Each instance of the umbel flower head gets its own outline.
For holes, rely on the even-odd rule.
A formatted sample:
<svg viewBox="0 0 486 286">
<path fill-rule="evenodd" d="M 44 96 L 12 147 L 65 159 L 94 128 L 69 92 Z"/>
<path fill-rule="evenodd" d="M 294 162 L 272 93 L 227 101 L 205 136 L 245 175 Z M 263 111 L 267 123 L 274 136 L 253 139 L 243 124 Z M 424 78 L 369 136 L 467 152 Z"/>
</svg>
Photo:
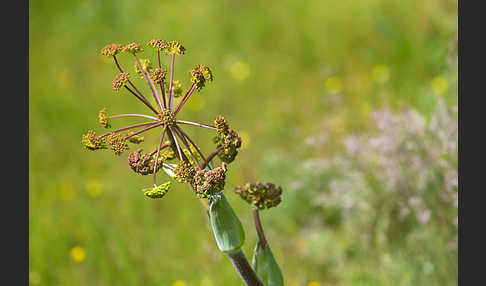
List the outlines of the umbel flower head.
<svg viewBox="0 0 486 286">
<path fill-rule="evenodd" d="M 146 57 L 140 58 L 139 54 L 145 52 L 141 45 L 135 42 L 124 45 L 118 44 L 107 44 L 101 51 L 101 55 L 113 58 L 117 73 L 112 83 L 113 89 L 118 92 L 124 91 L 131 95 L 148 108 L 149 114 L 132 113 L 109 115 L 105 107 L 98 112 L 98 122 L 104 128 L 109 128 L 109 132 L 99 135 L 91 129 L 82 137 L 82 144 L 89 150 L 111 149 L 118 157 L 129 150 L 131 144 L 145 144 L 145 137 L 140 135 L 150 130 L 159 136 L 157 145 L 152 147 L 148 153 L 142 153 L 143 149 L 139 148 L 128 155 L 128 165 L 136 174 L 153 176 L 152 186 L 143 190 L 146 197 L 153 198 L 161 198 L 169 191 L 170 183 L 157 184 L 157 173 L 162 169 L 173 179 L 179 182 L 190 184 L 198 198 L 208 198 L 224 189 L 227 169 L 226 164 L 233 161 L 241 144 L 241 139 L 235 131 L 230 128 L 226 120 L 221 115 L 214 125 L 178 119 L 179 112 L 192 95 L 214 80 L 214 76 L 208 66 L 200 64 L 189 71 L 191 85 L 184 90 L 180 81 L 174 79 L 176 57 L 185 53 L 186 49 L 179 42 L 160 39 L 152 39 L 147 44 L 155 54 L 155 59 Z M 189 135 L 185 128 L 207 128 L 216 135 L 216 149 L 208 154 L 203 151 Z M 118 58 L 120 54 L 133 59 L 135 71 L 146 84 L 149 97 L 132 83 L 130 75 L 119 63 Z M 113 127 L 117 120 L 135 119 L 144 120 L 121 127 Z M 170 57 L 169 70 L 162 67 L 162 55 Z M 212 163 L 217 155 L 221 160 L 222 166 L 214 168 Z"/>
<path fill-rule="evenodd" d="M 282 188 L 280 186 L 278 187 L 271 183 L 264 184 L 260 182 L 254 183 L 247 183 L 242 186 L 237 186 L 235 189 L 235 193 L 237 194 L 244 200 L 256 208 L 260 210 L 266 209 L 277 206 L 281 201 Z"/>
</svg>

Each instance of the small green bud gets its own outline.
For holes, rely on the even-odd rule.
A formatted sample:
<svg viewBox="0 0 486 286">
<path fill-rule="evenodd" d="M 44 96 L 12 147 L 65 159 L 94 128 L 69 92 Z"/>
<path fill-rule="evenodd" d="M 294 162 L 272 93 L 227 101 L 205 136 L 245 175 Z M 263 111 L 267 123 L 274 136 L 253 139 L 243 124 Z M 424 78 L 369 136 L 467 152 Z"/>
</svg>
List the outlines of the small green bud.
<svg viewBox="0 0 486 286">
<path fill-rule="evenodd" d="M 225 197 L 223 193 L 217 193 L 209 198 L 209 213 L 211 226 L 219 249 L 224 252 L 235 252 L 239 250 L 244 243 L 245 239 L 245 235 L 244 230 L 240 221 Z"/>
<path fill-rule="evenodd" d="M 109 57 L 112 56 L 114 56 L 123 50 L 122 46 L 119 44 L 108 44 L 110 45 L 106 45 L 101 51 L 101 55 Z"/>
<path fill-rule="evenodd" d="M 129 74 L 124 72 L 117 75 L 113 81 L 112 84 L 114 90 L 117 91 L 122 87 L 125 86 L 129 79 Z"/>
<path fill-rule="evenodd" d="M 269 286 L 284 286 L 283 276 L 279 267 L 268 244 L 266 244 L 264 248 L 260 243 L 257 243 L 254 250 L 252 262 L 252 266 L 253 268 L 264 285 Z"/>
<path fill-rule="evenodd" d="M 170 181 L 167 182 L 162 184 L 156 187 L 143 189 L 142 191 L 143 191 L 145 196 L 153 199 L 162 198 L 168 191 L 170 189 L 171 183 Z"/>
<path fill-rule="evenodd" d="M 101 126 L 105 128 L 110 128 L 111 126 L 109 122 L 109 118 L 107 113 L 107 109 L 105 108 L 103 108 L 103 109 L 99 111 L 98 118 L 98 120 Z"/>
</svg>

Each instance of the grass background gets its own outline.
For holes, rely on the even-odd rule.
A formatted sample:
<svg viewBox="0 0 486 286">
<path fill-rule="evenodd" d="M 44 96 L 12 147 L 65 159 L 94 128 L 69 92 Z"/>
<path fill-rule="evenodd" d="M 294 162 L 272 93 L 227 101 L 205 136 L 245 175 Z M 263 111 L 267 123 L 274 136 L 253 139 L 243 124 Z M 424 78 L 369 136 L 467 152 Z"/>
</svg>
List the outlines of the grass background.
<svg viewBox="0 0 486 286">
<path fill-rule="evenodd" d="M 457 35 L 457 0 L 406 1 L 369 0 L 363 1 L 185 1 L 54 1 L 30 1 L 29 62 L 29 259 L 30 284 L 38 285 L 242 285 L 227 258 L 217 250 L 205 214 L 190 189 L 177 184 L 163 200 L 147 200 L 139 190 L 150 185 L 151 179 L 137 175 L 128 168 L 126 157 L 114 157 L 111 152 L 89 152 L 80 145 L 81 135 L 91 128 L 98 129 L 97 111 L 106 106 L 112 113 L 145 112 L 144 106 L 127 93 L 115 93 L 110 86 L 116 72 L 114 64 L 99 55 L 100 48 L 109 43 L 146 42 L 154 37 L 180 41 L 187 48 L 186 55 L 176 58 L 176 76 L 187 88 L 189 80 L 186 71 L 199 63 L 210 65 L 216 80 L 191 99 L 179 116 L 184 119 L 210 123 L 218 113 L 224 115 L 243 138 L 244 146 L 230 169 L 226 190 L 227 196 L 243 223 L 247 234 L 246 253 L 250 258 L 256 236 L 252 225 L 250 207 L 232 193 L 233 187 L 249 181 L 268 180 L 273 168 L 264 166 L 273 151 L 298 159 L 302 156 L 298 146 L 309 136 L 323 132 L 320 120 L 329 119 L 330 143 L 327 148 L 309 151 L 306 156 L 332 157 L 342 147 L 341 139 L 354 132 L 367 130 L 371 111 L 387 105 L 398 111 L 411 106 L 427 117 L 434 109 L 433 90 L 443 93 L 448 104 L 457 104 L 457 68 L 451 70 L 447 60 Z M 309 222 L 290 218 L 277 208 L 264 213 L 263 223 L 288 285 L 440 285 L 457 284 L 457 272 L 438 273 L 438 278 L 427 281 L 406 255 L 389 254 L 400 261 L 392 271 L 384 271 L 370 250 L 340 269 L 305 257 L 298 249 L 312 238 L 301 235 L 302 228 Z M 208 153 L 212 147 L 211 134 L 202 129 L 186 128 Z M 318 239 L 314 242 L 330 248 L 352 238 L 336 231 L 333 237 Z M 436 269 L 456 269 L 457 250 L 445 258 L 435 259 Z M 441 240 L 431 232 L 426 247 L 433 247 Z M 121 64 L 131 71 L 133 64 L 128 57 L 120 56 Z M 155 144 L 155 136 L 145 144 L 145 151 Z M 369 279 L 353 278 L 357 272 L 366 274 Z M 144 56 L 154 58 L 154 54 L 147 48 Z M 285 199 L 286 184 L 282 206 L 292 203 Z M 444 80 L 449 87 L 446 93 L 442 87 Z M 308 206 L 300 204 L 301 211 L 305 213 Z M 404 240 L 402 253 L 409 249 Z"/>
</svg>

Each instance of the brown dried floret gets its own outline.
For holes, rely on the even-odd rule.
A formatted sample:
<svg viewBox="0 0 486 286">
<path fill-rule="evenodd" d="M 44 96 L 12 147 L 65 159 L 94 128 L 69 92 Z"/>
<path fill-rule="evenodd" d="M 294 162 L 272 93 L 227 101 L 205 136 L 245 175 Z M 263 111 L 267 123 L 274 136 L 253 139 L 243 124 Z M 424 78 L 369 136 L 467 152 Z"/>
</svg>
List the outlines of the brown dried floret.
<svg viewBox="0 0 486 286">
<path fill-rule="evenodd" d="M 212 195 L 218 192 L 223 191 L 225 185 L 226 171 L 227 171 L 225 162 L 223 166 L 210 170 L 197 168 L 197 170 L 192 183 L 197 196 L 200 198 L 208 198 Z"/>
<path fill-rule="evenodd" d="M 210 82 L 213 81 L 213 76 L 209 68 L 205 65 L 199 64 L 201 65 L 197 65 L 194 69 L 190 70 L 191 78 L 191 82 L 195 85 L 197 90 L 200 91 L 205 85 L 206 81 Z"/>
<path fill-rule="evenodd" d="M 117 91 L 122 87 L 125 86 L 129 79 L 129 74 L 125 72 L 118 74 L 113 81 L 112 85 L 114 90 Z"/>
<path fill-rule="evenodd" d="M 282 188 L 280 186 L 278 187 L 271 183 L 264 184 L 260 182 L 254 183 L 246 183 L 245 185 L 236 187 L 235 191 L 242 199 L 251 204 L 260 210 L 266 209 L 277 206 L 281 201 Z"/>
<path fill-rule="evenodd" d="M 101 51 L 101 55 L 108 56 L 114 56 L 120 52 L 121 52 L 123 48 L 122 45 L 118 44 L 108 44 L 110 45 L 106 45 Z"/>
<path fill-rule="evenodd" d="M 129 154 L 128 159 L 129 165 L 134 172 L 144 175 L 152 174 L 154 171 L 155 156 L 153 152 L 149 154 L 141 154 L 143 149 L 139 149 Z M 159 156 L 156 167 L 158 171 L 162 166 L 163 160 L 163 156 Z"/>
</svg>

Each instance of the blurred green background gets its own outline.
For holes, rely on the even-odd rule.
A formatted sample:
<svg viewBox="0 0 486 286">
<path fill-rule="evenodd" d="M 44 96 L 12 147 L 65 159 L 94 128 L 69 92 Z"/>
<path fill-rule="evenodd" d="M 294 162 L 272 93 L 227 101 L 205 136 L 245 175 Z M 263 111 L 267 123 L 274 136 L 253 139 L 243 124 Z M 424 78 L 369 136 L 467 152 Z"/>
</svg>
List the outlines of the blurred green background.
<svg viewBox="0 0 486 286">
<path fill-rule="evenodd" d="M 233 193 L 234 187 L 249 181 L 271 181 L 283 187 L 283 200 L 279 207 L 261 212 L 268 239 L 288 285 L 457 285 L 457 85 L 457 0 L 275 1 L 48 1 L 30 1 L 29 61 L 29 278 L 31 285 L 159 285 L 178 286 L 243 285 L 228 259 L 218 251 L 203 209 L 188 186 L 177 184 L 162 200 L 149 200 L 139 191 L 150 185 L 152 179 L 131 172 L 125 156 L 116 157 L 110 152 L 89 152 L 80 144 L 81 136 L 89 129 L 101 130 L 97 122 L 97 111 L 106 106 L 111 113 L 145 112 L 145 107 L 125 91 L 115 94 L 110 84 L 117 72 L 113 63 L 99 55 L 101 48 L 109 43 L 148 42 L 152 37 L 180 41 L 187 49 L 186 54 L 176 59 L 176 77 L 187 88 L 189 81 L 188 70 L 198 63 L 210 65 L 216 80 L 191 99 L 178 118 L 211 124 L 218 113 L 224 115 L 243 138 L 243 147 L 230 167 L 225 192 L 244 225 L 247 235 L 244 251 L 250 258 L 256 239 L 250 207 Z M 187 127 L 187 131 L 202 145 L 207 154 L 212 150 L 211 133 L 203 129 Z M 143 150 L 151 150 L 156 143 L 155 134 L 147 133 Z M 133 71 L 133 62 L 122 54 L 119 59 L 126 70 Z M 155 53 L 147 48 L 142 55 L 155 60 Z M 114 127 L 138 120 L 121 119 Z M 148 90 L 140 80 L 138 87 L 148 96 Z"/>
</svg>

